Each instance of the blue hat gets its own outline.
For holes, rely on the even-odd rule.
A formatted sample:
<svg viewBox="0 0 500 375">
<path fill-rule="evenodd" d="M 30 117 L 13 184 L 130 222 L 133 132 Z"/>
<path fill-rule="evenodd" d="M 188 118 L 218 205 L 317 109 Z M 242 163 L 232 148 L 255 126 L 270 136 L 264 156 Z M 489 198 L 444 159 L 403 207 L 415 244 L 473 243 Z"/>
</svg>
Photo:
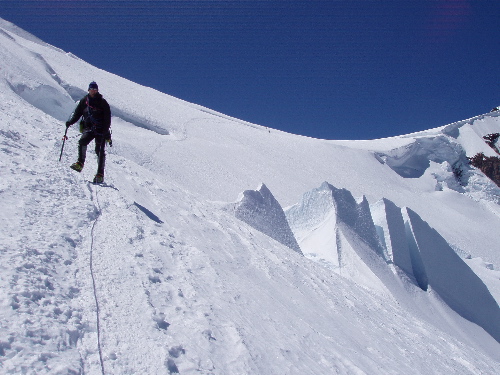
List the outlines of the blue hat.
<svg viewBox="0 0 500 375">
<path fill-rule="evenodd" d="M 89 91 L 91 89 L 98 89 L 98 86 L 96 82 L 94 81 L 93 81 L 89 84 L 89 89 L 88 87 Z"/>
</svg>

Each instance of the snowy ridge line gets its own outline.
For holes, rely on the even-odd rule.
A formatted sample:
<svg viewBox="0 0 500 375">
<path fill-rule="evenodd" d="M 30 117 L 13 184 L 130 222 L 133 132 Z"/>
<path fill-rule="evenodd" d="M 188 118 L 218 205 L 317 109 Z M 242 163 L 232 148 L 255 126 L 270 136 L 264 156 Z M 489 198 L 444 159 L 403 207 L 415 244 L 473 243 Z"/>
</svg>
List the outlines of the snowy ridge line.
<svg viewBox="0 0 500 375">
<path fill-rule="evenodd" d="M 194 107 L 204 113 L 206 113 L 214 116 L 217 117 L 228 120 L 248 126 L 256 128 L 260 128 L 260 125 L 254 124 L 234 117 L 226 115 L 222 113 L 213 110 L 209 108 L 194 104 Z M 188 102 L 186 103 L 193 104 L 189 102 Z"/>
<path fill-rule="evenodd" d="M 20 28 L 11 22 L 0 17 L 0 28 L 10 36 L 11 33 L 17 36 L 33 42 L 47 47 L 52 48 L 58 51 L 63 52 L 63 50 L 54 46 L 50 45 L 51 44 L 45 42 L 34 35 Z"/>
<path fill-rule="evenodd" d="M 100 328 L 100 311 L 98 299 L 96 289 L 96 285 L 94 272 L 93 267 L 93 260 L 94 238 L 94 230 L 96 225 L 98 221 L 101 216 L 101 210 L 98 197 L 98 192 L 95 188 L 96 206 L 98 210 L 98 214 L 92 225 L 91 231 L 90 258 L 90 270 L 93 288 L 93 293 L 95 301 L 96 309 L 96 319 L 97 339 L 97 343 L 101 370 L 103 375 L 105 375 L 101 345 Z"/>
<path fill-rule="evenodd" d="M 484 119 L 488 117 L 496 117 L 500 116 L 500 112 L 490 112 L 471 117 L 471 118 L 460 120 L 441 126 L 423 131 L 420 131 L 403 135 L 402 136 L 390 137 L 384 139 L 399 138 L 410 138 L 420 136 L 428 136 L 431 132 L 439 131 L 445 134 L 449 134 L 449 132 L 457 127 L 460 127 L 464 125 L 468 124 L 472 125 L 476 120 L 480 120 Z"/>
<path fill-rule="evenodd" d="M 482 120 L 488 117 L 496 117 L 500 116 L 500 112 L 490 112 L 488 113 L 487 113 L 475 116 L 468 119 L 458 121 L 448 124 L 444 126 L 440 127 L 441 128 L 443 133 L 449 135 L 456 127 L 460 127 L 468 124 L 473 125 L 474 122 L 478 120 Z"/>
</svg>

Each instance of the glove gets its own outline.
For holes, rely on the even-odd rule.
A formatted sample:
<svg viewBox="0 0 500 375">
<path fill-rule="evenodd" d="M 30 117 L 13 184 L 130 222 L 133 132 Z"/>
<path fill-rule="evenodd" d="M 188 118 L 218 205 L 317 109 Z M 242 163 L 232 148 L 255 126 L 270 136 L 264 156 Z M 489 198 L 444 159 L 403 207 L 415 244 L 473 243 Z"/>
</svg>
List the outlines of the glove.
<svg viewBox="0 0 500 375">
<path fill-rule="evenodd" d="M 66 126 L 67 128 L 71 126 L 71 124 L 68 120 L 66 123 Z"/>
</svg>

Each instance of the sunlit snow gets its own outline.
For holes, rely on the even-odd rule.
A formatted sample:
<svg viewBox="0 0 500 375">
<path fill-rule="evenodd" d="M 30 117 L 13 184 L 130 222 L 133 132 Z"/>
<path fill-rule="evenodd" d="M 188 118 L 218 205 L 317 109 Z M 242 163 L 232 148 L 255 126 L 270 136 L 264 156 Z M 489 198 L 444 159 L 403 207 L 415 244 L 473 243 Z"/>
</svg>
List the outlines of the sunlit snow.
<svg viewBox="0 0 500 375">
<path fill-rule="evenodd" d="M 371 141 L 321 140 L 295 135 L 244 122 L 132 82 L 92 66 L 70 53 L 49 45 L 0 18 L 0 226 L 0 374 L 287 374 L 500 374 L 500 244 L 500 188 L 466 161 L 477 152 L 498 156 L 484 141 L 484 135 L 500 132 L 500 113 L 494 112 L 413 134 Z M 77 157 L 78 126 L 70 127 L 60 163 L 64 123 L 93 79 L 112 108 L 113 147 L 109 147 L 104 185 L 90 183 L 98 166 L 89 146 L 87 162 L 81 175 L 68 167 Z"/>
</svg>

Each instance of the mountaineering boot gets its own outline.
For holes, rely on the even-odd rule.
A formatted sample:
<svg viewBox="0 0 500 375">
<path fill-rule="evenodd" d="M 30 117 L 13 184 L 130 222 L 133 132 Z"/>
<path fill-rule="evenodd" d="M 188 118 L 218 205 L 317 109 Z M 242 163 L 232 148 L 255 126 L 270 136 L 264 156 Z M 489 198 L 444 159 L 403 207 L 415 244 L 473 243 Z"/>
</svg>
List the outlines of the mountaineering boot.
<svg viewBox="0 0 500 375">
<path fill-rule="evenodd" d="M 96 174 L 94 178 L 93 183 L 103 183 L 104 181 L 104 175 L 99 173 L 97 174 Z"/>
<path fill-rule="evenodd" d="M 69 167 L 76 171 L 79 172 L 81 172 L 84 166 L 84 164 L 79 162 L 76 162 Z"/>
</svg>

